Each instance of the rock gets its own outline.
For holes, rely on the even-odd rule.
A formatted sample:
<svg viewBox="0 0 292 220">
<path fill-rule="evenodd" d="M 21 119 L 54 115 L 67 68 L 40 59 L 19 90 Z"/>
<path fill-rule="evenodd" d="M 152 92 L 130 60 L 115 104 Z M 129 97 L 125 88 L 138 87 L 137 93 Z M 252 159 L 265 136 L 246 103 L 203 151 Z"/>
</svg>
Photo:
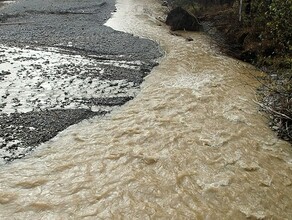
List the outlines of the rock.
<svg viewBox="0 0 292 220">
<path fill-rule="evenodd" d="M 10 71 L 6 71 L 2 70 L 2 75 L 10 75 L 12 73 Z"/>
<path fill-rule="evenodd" d="M 181 36 L 183 35 L 170 31 L 169 33 L 174 36 L 182 37 Z"/>
<path fill-rule="evenodd" d="M 193 41 L 193 38 L 189 37 L 188 38 L 187 36 L 186 41 Z"/>
<path fill-rule="evenodd" d="M 172 31 L 179 30 L 198 31 L 200 30 L 201 26 L 198 22 L 194 16 L 190 15 L 187 11 L 180 7 L 178 7 L 170 11 L 166 19 L 166 24 L 170 26 Z"/>
<path fill-rule="evenodd" d="M 167 1 L 163 1 L 162 6 L 168 6 L 168 2 Z"/>
<path fill-rule="evenodd" d="M 277 126 L 272 126 L 272 129 L 275 131 L 279 130 L 279 127 Z"/>
</svg>

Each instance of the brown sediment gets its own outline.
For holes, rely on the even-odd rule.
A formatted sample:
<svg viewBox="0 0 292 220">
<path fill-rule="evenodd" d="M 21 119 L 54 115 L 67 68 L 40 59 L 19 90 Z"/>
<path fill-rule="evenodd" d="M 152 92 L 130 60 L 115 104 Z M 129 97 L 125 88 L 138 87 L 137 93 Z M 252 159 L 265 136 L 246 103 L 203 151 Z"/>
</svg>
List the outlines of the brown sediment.
<svg viewBox="0 0 292 220">
<path fill-rule="evenodd" d="M 84 218 L 100 219 L 238 219 L 288 219 L 292 216 L 291 159 L 292 152 L 289 144 L 278 139 L 266 125 L 266 119 L 259 113 L 254 100 L 258 83 L 253 76 L 260 74 L 255 68 L 248 64 L 223 55 L 216 49 L 207 36 L 201 33 L 179 32 L 182 37 L 169 34 L 169 28 L 157 22 L 157 17 L 162 15 L 157 0 L 119 0 L 117 4 L 118 11 L 107 24 L 116 29 L 152 39 L 160 43 L 165 52 L 165 57 L 146 79 L 138 96 L 108 117 L 79 124 L 62 133 L 54 140 L 40 148 L 31 157 L 1 168 L 0 190 L 16 196 L 16 200 L 0 206 L 0 218 L 59 219 L 80 219 Z M 16 185 L 30 176 L 37 183 L 36 187 L 27 189 Z M 46 204 L 43 210 L 34 208 L 34 204 Z M 184 37 L 192 37 L 193 41 L 187 43 Z M 39 185 L 44 179 L 48 180 L 43 185 Z"/>
</svg>

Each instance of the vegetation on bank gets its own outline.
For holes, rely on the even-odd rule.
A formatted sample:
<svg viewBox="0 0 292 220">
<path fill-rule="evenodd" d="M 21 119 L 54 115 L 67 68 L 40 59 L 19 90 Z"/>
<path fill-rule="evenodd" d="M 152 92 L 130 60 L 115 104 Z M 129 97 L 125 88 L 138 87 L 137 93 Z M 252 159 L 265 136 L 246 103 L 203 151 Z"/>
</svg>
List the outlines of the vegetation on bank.
<svg viewBox="0 0 292 220">
<path fill-rule="evenodd" d="M 262 98 L 261 107 L 270 115 L 270 125 L 278 134 L 278 136 L 292 143 L 292 0 L 167 0 L 172 7 L 180 6 L 192 13 L 202 22 L 211 22 L 224 37 L 225 43 L 228 47 L 227 53 L 235 57 L 251 63 L 267 73 L 265 79 L 261 79 L 263 86 L 260 92 Z"/>
</svg>

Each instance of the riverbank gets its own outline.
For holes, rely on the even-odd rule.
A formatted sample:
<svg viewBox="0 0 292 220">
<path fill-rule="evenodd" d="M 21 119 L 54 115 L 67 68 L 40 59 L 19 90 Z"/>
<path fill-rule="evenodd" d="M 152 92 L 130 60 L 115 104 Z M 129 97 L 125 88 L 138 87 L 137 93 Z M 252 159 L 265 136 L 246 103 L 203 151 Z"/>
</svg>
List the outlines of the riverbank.
<svg viewBox="0 0 292 220">
<path fill-rule="evenodd" d="M 116 31 L 103 25 L 115 10 L 115 0 L 101 1 L 89 0 L 78 2 L 72 0 L 64 2 L 33 0 L 19 1 L 6 5 L 0 9 L 0 62 L 0 104 L 0 163 L 8 162 L 25 156 L 42 143 L 49 140 L 64 129 L 85 119 L 95 116 L 102 116 L 135 97 L 138 92 L 143 79 L 156 64 L 156 60 L 161 54 L 157 44 L 149 40 L 136 37 L 132 35 Z"/>
<path fill-rule="evenodd" d="M 239 21 L 238 6 L 237 2 L 229 4 L 210 3 L 205 5 L 193 4 L 190 2 L 183 2 L 172 0 L 168 0 L 170 7 L 182 6 L 192 12 L 203 26 L 204 32 L 212 37 L 223 53 L 240 60 L 250 63 L 255 66 L 260 70 L 266 73 L 266 75 L 256 79 L 262 84 L 258 91 L 259 96 L 257 102 L 261 110 L 266 112 L 269 119 L 269 126 L 277 133 L 278 137 L 283 139 L 292 143 L 292 87 L 291 89 L 292 76 L 291 50 L 287 49 L 287 42 L 280 42 L 285 40 L 283 35 L 287 35 L 287 31 L 291 30 L 291 26 L 286 28 L 286 32 L 276 30 L 272 31 L 274 36 L 271 40 L 271 33 L 267 34 L 265 29 L 261 26 L 256 26 L 257 22 L 266 25 L 266 23 L 261 21 L 265 15 L 258 15 L 254 10 L 252 17 L 250 11 L 243 15 L 242 21 Z M 278 21 L 282 18 L 287 23 L 290 19 L 282 13 L 277 17 Z M 262 10 L 268 10 L 263 8 L 258 10 L 263 14 Z M 270 26 L 266 27 L 267 31 L 273 23 L 270 22 Z M 286 37 L 285 41 L 289 42 L 289 38 Z M 244 5 L 246 9 L 248 12 L 248 6 Z M 269 16 L 265 19 L 271 19 Z"/>
<path fill-rule="evenodd" d="M 0 219 L 166 219 L 289 219 L 292 214 L 291 159 L 292 149 L 287 142 L 279 140 L 267 126 L 265 118 L 260 115 L 253 100 L 257 83 L 252 76 L 258 73 L 253 66 L 222 54 L 206 34 L 179 31 L 180 36 L 170 34 L 169 28 L 155 18 L 162 16 L 160 4 L 157 0 L 118 0 L 116 12 L 107 24 L 115 29 L 157 41 L 165 51 L 165 55 L 141 85 L 141 90 L 136 97 L 106 117 L 99 119 L 95 118 L 70 127 L 40 147 L 30 156 L 0 168 Z M 194 41 L 186 41 L 186 37 L 190 37 Z"/>
<path fill-rule="evenodd" d="M 258 90 L 259 97 L 257 102 L 261 110 L 266 112 L 268 116 L 270 128 L 277 133 L 278 137 L 292 143 L 292 92 L 291 88 L 292 78 L 291 53 L 288 52 L 284 54 L 276 54 L 275 50 L 276 46 L 260 40 L 260 33 L 257 28 L 244 25 L 238 21 L 238 14 L 234 13 L 234 8 L 229 8 L 217 6 L 205 11 L 201 16 L 200 19 L 203 24 L 207 24 L 205 31 L 217 42 L 223 52 L 228 55 L 252 64 L 267 74 L 263 77 L 256 79 L 260 81 L 261 86 Z"/>
</svg>

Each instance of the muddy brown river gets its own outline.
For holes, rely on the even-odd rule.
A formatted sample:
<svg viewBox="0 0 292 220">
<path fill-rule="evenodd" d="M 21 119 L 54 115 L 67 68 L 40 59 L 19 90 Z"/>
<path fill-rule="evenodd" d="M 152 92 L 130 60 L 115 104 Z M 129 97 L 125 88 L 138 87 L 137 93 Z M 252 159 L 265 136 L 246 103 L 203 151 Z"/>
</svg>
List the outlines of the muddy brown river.
<svg viewBox="0 0 292 220">
<path fill-rule="evenodd" d="M 154 40 L 160 44 L 165 53 L 159 64 L 145 80 L 141 91 L 137 97 L 105 118 L 94 118 L 71 127 L 52 140 L 40 147 L 28 157 L 0 168 L 0 219 L 247 219 L 292 219 L 292 161 L 291 146 L 286 142 L 279 140 L 273 132 L 268 128 L 266 116 L 261 114 L 256 103 L 256 89 L 258 84 L 254 76 L 261 74 L 250 65 L 222 55 L 207 36 L 201 33 L 179 32 L 182 36 L 171 35 L 168 28 L 155 19 L 163 15 L 160 3 L 154 0 L 117 0 L 117 11 L 107 23 L 112 28 Z M 187 42 L 185 37 L 191 37 L 195 41 Z"/>
</svg>

